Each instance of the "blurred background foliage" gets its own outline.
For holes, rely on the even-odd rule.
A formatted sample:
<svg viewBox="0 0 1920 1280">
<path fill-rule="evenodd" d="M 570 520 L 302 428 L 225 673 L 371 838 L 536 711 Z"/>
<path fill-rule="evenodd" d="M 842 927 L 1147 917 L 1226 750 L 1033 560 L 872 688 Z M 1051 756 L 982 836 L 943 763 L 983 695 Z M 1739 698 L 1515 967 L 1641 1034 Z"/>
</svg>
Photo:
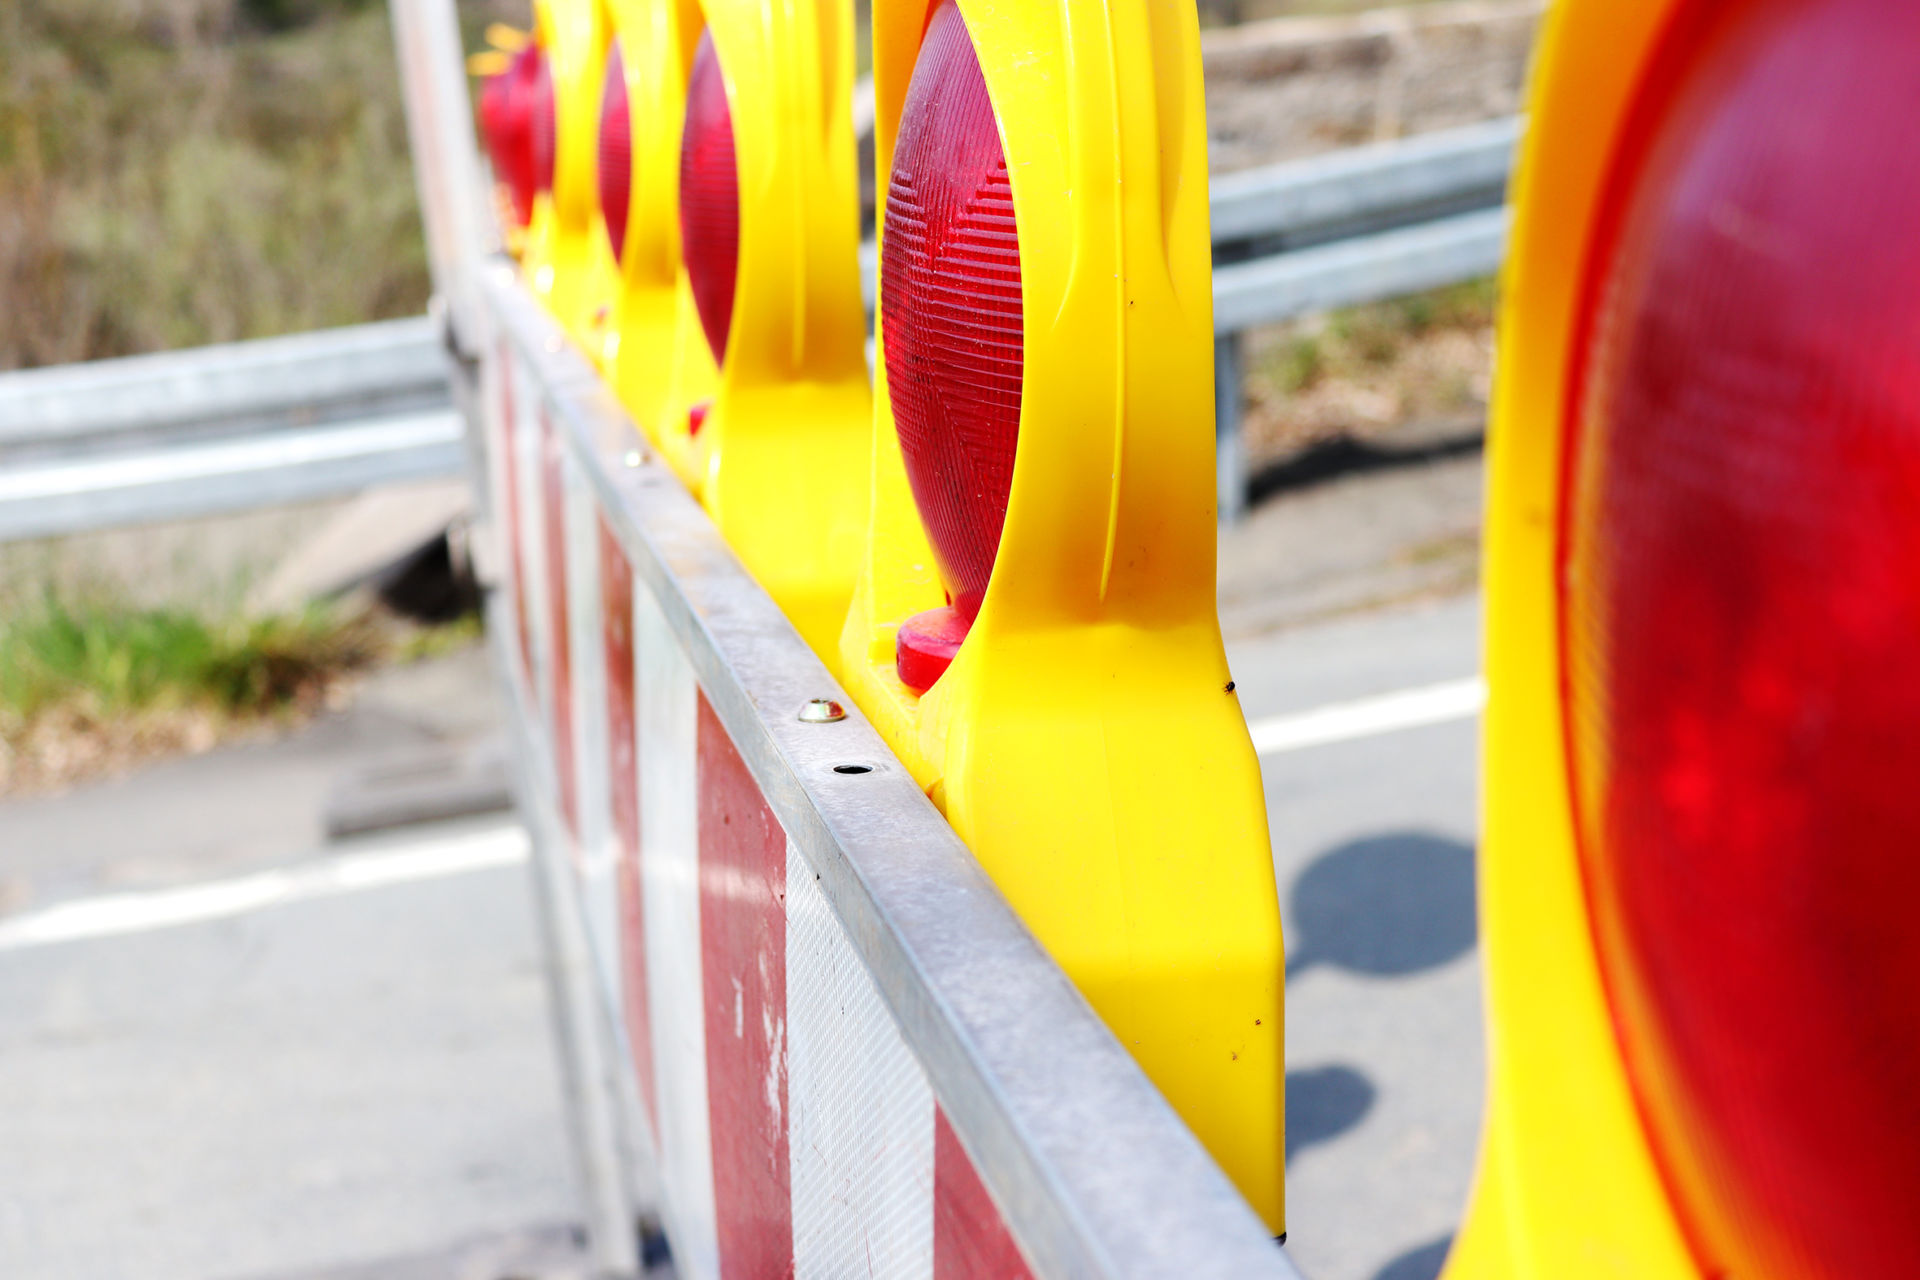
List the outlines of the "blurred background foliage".
<svg viewBox="0 0 1920 1280">
<path fill-rule="evenodd" d="M 121 355 L 420 313 L 429 288 L 386 6 L 379 0 L 0 0 L 0 369 Z M 461 4 L 475 32 L 491 18 L 525 21 L 526 0 Z"/>
<path fill-rule="evenodd" d="M 385 0 L 0 0 L 0 370 L 257 337 L 421 312 L 429 287 Z M 1350 11 L 1390 0 L 1198 0 L 1208 23 L 1302 13 Z M 471 49 L 490 20 L 528 26 L 531 0 L 458 0 Z"/>
</svg>

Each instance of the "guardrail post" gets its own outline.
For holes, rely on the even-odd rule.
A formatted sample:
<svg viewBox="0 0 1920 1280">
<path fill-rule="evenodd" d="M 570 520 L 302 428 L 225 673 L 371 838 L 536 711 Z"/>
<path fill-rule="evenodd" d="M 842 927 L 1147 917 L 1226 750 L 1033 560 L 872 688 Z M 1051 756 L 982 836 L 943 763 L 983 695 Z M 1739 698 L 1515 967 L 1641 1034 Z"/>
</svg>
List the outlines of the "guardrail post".
<svg viewBox="0 0 1920 1280">
<path fill-rule="evenodd" d="M 1216 420 L 1216 462 L 1218 518 L 1222 525 L 1236 524 L 1244 517 L 1248 503 L 1247 463 L 1243 427 L 1243 338 L 1239 332 L 1216 335 L 1214 365 Z"/>
</svg>

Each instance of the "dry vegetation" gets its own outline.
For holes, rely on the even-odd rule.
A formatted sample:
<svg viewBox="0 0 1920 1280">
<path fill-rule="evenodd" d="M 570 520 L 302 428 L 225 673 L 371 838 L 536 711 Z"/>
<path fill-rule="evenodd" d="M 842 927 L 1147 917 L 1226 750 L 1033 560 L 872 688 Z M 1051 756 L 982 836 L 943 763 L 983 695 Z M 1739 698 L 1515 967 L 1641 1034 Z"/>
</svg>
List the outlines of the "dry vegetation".
<svg viewBox="0 0 1920 1280">
<path fill-rule="evenodd" d="M 0 369 L 133 353 L 417 313 L 425 306 L 428 284 L 385 4 L 377 0 L 2 0 L 0 9 Z"/>
<path fill-rule="evenodd" d="M 1491 279 L 1254 331 L 1248 337 L 1247 436 L 1250 456 L 1255 467 L 1292 456 L 1329 440 L 1344 437 L 1370 441 L 1418 432 L 1424 436 L 1474 433 L 1484 421 L 1491 380 L 1497 290 Z"/>
<path fill-rule="evenodd" d="M 1203 25 L 1224 25 L 1282 17 L 1350 14 L 1387 6 L 1380 0 L 1199 0 L 1199 9 Z M 1403 4 L 1433 3 L 1437 0 L 1399 0 Z"/>
<path fill-rule="evenodd" d="M 429 288 L 385 0 L 0 0 L 0 369 L 105 357 L 420 313 Z M 425 630 L 353 607 L 260 618 L 226 605 L 158 603 L 86 586 L 94 575 L 32 571 L 33 556 L 11 556 L 0 579 L 0 794 L 43 789 L 154 756 L 196 750 L 300 721 L 339 700 L 368 665 L 473 640 L 473 623 Z M 525 19 L 527 0 L 460 0 L 473 35 L 490 19 Z"/>
</svg>

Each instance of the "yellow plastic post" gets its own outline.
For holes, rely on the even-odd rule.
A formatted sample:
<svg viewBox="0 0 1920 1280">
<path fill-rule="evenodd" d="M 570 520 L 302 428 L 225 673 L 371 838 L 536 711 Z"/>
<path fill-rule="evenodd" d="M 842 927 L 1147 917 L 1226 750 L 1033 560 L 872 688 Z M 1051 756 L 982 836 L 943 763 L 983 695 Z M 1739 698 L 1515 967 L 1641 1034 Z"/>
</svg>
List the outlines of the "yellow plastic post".
<svg viewBox="0 0 1920 1280">
<path fill-rule="evenodd" d="M 612 369 L 617 390 L 655 444 L 702 501 L 737 555 L 831 668 L 838 665 L 838 643 L 867 527 L 867 457 L 871 399 L 858 271 L 858 204 L 851 106 L 853 69 L 852 14 L 850 0 L 797 0 L 771 7 L 742 0 L 628 0 L 620 5 L 622 44 L 635 32 L 629 83 L 634 102 L 635 186 Z M 680 249 L 678 203 L 681 132 L 689 72 L 702 32 L 710 31 L 726 88 L 734 139 L 740 205 L 736 286 L 724 361 L 716 364 L 702 329 Z M 705 412 L 698 434 L 689 430 L 689 412 L 698 404 Z"/>
<path fill-rule="evenodd" d="M 535 0 L 535 39 L 547 57 L 555 99 L 556 146 L 552 189 L 536 195 L 522 265 L 534 292 L 575 339 L 596 356 L 603 345 L 613 294 L 612 257 L 600 219 L 596 186 L 598 126 L 605 65 L 610 32 L 602 0 Z"/>
<path fill-rule="evenodd" d="M 1009 507 L 985 601 L 951 667 L 920 697 L 895 675 L 895 634 L 905 618 L 944 602 L 906 478 L 882 369 L 878 370 L 872 442 L 873 516 L 862 577 L 842 640 L 843 681 L 1028 924 L 1276 1233 L 1284 1231 L 1283 964 L 1280 923 L 1260 772 L 1228 670 L 1216 614 L 1211 282 L 1204 108 L 1196 11 L 1176 0 L 1068 0 L 1046 5 L 959 0 L 999 122 L 1019 234 L 1025 374 Z M 874 45 L 879 190 L 886 192 L 904 98 L 932 6 L 929 0 L 875 0 Z"/>
<path fill-rule="evenodd" d="M 628 226 L 619 266 L 613 314 L 603 350 L 603 365 L 618 397 L 649 439 L 660 445 L 670 401 L 678 382 L 698 399 L 712 396 L 713 364 L 703 347 L 692 354 L 704 357 L 691 374 L 678 372 L 680 237 L 678 206 L 679 170 L 688 76 L 705 21 L 696 0 L 610 0 L 614 33 L 619 42 L 631 120 L 631 160 Z"/>
</svg>

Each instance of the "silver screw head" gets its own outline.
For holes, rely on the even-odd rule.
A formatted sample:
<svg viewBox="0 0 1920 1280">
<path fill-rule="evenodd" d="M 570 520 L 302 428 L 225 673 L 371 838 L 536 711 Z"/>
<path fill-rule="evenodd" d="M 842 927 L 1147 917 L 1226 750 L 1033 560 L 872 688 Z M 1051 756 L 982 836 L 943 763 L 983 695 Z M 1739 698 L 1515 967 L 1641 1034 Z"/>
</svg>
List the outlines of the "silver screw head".
<svg viewBox="0 0 1920 1280">
<path fill-rule="evenodd" d="M 797 717 L 803 723 L 834 723 L 845 719 L 847 714 L 845 708 L 836 701 L 829 699 L 812 699 L 803 705 Z"/>
</svg>

